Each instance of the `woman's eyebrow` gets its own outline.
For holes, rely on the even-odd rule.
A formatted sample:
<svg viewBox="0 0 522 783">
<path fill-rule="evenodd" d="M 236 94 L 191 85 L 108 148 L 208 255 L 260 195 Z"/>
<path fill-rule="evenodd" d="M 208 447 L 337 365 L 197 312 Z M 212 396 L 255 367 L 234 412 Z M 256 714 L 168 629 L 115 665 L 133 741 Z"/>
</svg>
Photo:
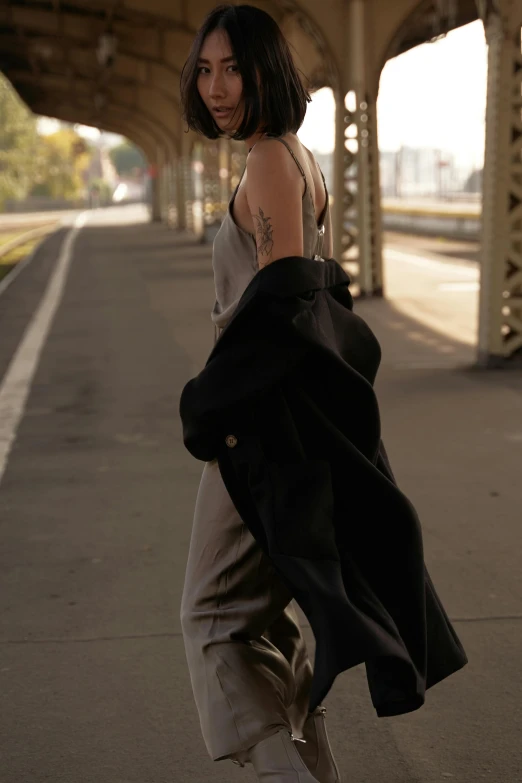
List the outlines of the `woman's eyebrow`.
<svg viewBox="0 0 522 783">
<path fill-rule="evenodd" d="M 228 56 L 220 60 L 221 63 L 230 62 L 228 61 L 236 60 L 236 57 L 232 55 L 233 56 Z M 198 62 L 205 63 L 211 63 L 208 59 L 200 57 L 198 57 Z"/>
</svg>

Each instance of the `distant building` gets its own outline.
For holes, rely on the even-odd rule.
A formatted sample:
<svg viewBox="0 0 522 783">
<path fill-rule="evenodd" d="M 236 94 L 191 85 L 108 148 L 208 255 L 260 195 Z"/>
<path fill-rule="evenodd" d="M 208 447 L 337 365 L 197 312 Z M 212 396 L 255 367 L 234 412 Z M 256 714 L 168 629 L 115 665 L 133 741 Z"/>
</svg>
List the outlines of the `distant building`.
<svg viewBox="0 0 522 783">
<path fill-rule="evenodd" d="M 87 182 L 94 180 L 102 179 L 113 188 L 115 188 L 119 180 L 117 172 L 111 160 L 108 148 L 101 145 L 96 145 L 93 150 L 91 159 L 84 175 Z"/>
<path fill-rule="evenodd" d="M 473 176 L 470 167 L 459 167 L 458 162 L 453 154 L 440 149 L 403 147 L 396 151 L 380 150 L 380 174 L 381 192 L 384 197 L 401 197 L 406 198 L 428 196 L 439 198 L 450 197 L 453 193 L 466 191 L 478 193 L 481 189 L 480 171 Z M 333 153 L 321 153 L 311 150 L 324 175 L 329 193 L 333 195 Z"/>
<path fill-rule="evenodd" d="M 380 154 L 381 166 L 380 170 L 381 190 L 384 197 L 400 197 L 429 196 L 443 197 L 456 190 L 460 190 L 462 185 L 457 174 L 454 157 L 451 153 L 431 148 L 422 148 L 402 147 L 398 150 L 393 152 L 383 150 Z"/>
</svg>

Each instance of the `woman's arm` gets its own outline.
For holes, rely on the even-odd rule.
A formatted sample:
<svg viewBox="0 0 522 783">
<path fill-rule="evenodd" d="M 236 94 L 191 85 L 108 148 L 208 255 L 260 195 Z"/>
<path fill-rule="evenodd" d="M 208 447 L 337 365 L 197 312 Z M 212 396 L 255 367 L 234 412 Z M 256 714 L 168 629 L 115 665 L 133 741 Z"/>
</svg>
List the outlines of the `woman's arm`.
<svg viewBox="0 0 522 783">
<path fill-rule="evenodd" d="M 247 160 L 246 196 L 255 227 L 258 262 L 260 269 L 278 259 L 288 256 L 302 256 L 304 251 L 303 244 L 302 202 L 304 187 L 303 179 L 288 150 L 279 142 L 265 139 L 255 145 Z"/>
</svg>

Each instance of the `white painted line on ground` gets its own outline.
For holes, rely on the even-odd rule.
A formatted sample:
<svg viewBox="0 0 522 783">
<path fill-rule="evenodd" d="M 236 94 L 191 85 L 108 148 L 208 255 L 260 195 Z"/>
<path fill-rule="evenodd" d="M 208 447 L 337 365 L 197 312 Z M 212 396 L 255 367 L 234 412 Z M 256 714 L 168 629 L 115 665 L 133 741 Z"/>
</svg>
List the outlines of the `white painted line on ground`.
<svg viewBox="0 0 522 783">
<path fill-rule="evenodd" d="M 13 357 L 0 386 L 0 483 L 5 472 L 9 453 L 15 438 L 17 429 L 22 417 L 33 377 L 54 316 L 61 301 L 77 235 L 87 221 L 89 212 L 83 212 L 75 219 L 73 227 L 64 239 L 58 260 L 45 292 L 35 312 Z"/>
<path fill-rule="evenodd" d="M 460 292 L 465 291 L 478 291 L 480 286 L 478 281 L 460 282 L 456 281 L 456 282 L 441 283 L 436 287 L 440 290 L 449 291 L 456 291 Z"/>
<path fill-rule="evenodd" d="M 456 263 L 450 263 L 446 261 L 438 261 L 420 256 L 415 254 L 402 251 L 395 248 L 386 248 L 384 252 L 384 256 L 392 261 L 397 261 L 403 263 L 407 263 L 428 270 L 436 272 L 440 275 L 450 276 L 454 274 L 465 279 L 475 280 L 479 280 L 479 268 L 472 267 Z"/>
</svg>

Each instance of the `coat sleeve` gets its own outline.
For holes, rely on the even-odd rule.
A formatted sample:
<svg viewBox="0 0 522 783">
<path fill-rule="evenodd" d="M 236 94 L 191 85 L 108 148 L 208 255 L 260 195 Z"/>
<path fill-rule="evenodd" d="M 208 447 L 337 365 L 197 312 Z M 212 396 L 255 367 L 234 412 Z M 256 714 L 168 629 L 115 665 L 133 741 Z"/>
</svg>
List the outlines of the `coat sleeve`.
<svg viewBox="0 0 522 783">
<path fill-rule="evenodd" d="M 308 347 L 299 330 L 294 328 L 295 306 L 291 301 L 260 295 L 253 298 L 237 317 L 233 317 L 215 345 L 202 371 L 187 383 L 182 392 L 179 407 L 185 446 L 195 458 L 209 462 L 217 456 L 219 446 L 240 417 L 242 408 L 261 396 L 281 380 L 305 355 Z"/>
</svg>

